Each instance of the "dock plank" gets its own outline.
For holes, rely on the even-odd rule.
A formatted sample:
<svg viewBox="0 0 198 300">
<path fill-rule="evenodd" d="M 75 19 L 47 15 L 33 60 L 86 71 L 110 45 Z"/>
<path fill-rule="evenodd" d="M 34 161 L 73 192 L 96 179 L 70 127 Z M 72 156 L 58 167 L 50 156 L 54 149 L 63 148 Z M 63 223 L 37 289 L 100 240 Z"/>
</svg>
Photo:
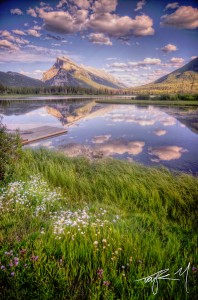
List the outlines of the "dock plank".
<svg viewBox="0 0 198 300">
<path fill-rule="evenodd" d="M 46 126 L 42 126 L 40 127 L 34 128 L 22 131 L 20 131 L 20 135 L 22 140 L 22 144 L 24 145 L 32 143 L 36 141 L 59 135 L 66 133 L 67 131 L 66 129 L 58 128 L 59 127 Z"/>
</svg>

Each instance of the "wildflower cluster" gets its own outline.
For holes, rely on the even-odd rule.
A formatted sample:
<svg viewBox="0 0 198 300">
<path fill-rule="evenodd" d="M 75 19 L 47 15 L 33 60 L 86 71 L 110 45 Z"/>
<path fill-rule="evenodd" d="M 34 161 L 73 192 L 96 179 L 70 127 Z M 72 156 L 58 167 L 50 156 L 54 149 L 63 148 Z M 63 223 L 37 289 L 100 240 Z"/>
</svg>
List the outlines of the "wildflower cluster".
<svg viewBox="0 0 198 300">
<path fill-rule="evenodd" d="M 26 249 L 22 249 L 17 253 L 12 250 L 4 252 L 4 256 L 2 256 L 0 263 L 0 270 L 9 275 L 13 277 L 15 276 L 17 272 L 21 272 L 22 269 L 27 269 L 27 268 L 32 266 L 38 259 L 38 256 L 28 254 Z"/>
<path fill-rule="evenodd" d="M 66 228 L 70 229 L 75 228 L 77 232 L 83 235 L 85 234 L 86 230 L 91 228 L 98 232 L 100 228 L 103 228 L 112 223 L 108 220 L 107 219 L 107 211 L 101 208 L 98 212 L 93 213 L 88 207 L 83 208 L 82 210 L 78 209 L 77 211 L 65 210 L 66 211 L 61 210 L 59 213 L 55 212 L 54 213 L 50 212 L 53 222 L 53 232 L 57 237 L 65 233 Z M 75 233 L 72 237 L 74 240 Z M 105 245 L 105 239 L 103 242 L 104 242 Z M 67 232 L 70 233 L 70 231 Z M 96 243 L 95 246 L 97 246 Z"/>
<path fill-rule="evenodd" d="M 20 181 L 8 183 L 8 187 L 0 189 L 0 209 L 4 212 L 8 212 L 15 211 L 20 205 L 20 209 L 26 207 L 34 209 L 34 214 L 37 216 L 40 212 L 44 212 L 47 210 L 47 206 L 52 207 L 54 202 L 61 199 L 61 195 L 59 191 L 51 191 L 46 182 L 42 180 L 39 176 L 31 176 L 29 181 L 27 182 Z"/>
</svg>

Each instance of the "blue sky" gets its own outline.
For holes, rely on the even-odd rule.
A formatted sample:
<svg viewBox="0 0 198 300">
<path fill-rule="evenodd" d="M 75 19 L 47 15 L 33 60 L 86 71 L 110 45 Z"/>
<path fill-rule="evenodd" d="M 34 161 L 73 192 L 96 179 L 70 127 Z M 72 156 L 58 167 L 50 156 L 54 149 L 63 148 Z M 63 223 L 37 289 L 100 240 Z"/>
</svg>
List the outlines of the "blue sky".
<svg viewBox="0 0 198 300">
<path fill-rule="evenodd" d="M 42 78 L 42 72 L 50 68 L 54 63 L 57 56 L 67 56 L 80 64 L 86 65 L 105 70 L 118 78 L 128 86 L 135 86 L 151 82 L 185 64 L 197 55 L 198 43 L 197 35 L 198 21 L 198 1 L 184 0 L 186 1 L 146 0 L 83 0 L 15 1 L 1 1 L 0 8 L 0 71 L 15 71 L 34 78 Z"/>
</svg>

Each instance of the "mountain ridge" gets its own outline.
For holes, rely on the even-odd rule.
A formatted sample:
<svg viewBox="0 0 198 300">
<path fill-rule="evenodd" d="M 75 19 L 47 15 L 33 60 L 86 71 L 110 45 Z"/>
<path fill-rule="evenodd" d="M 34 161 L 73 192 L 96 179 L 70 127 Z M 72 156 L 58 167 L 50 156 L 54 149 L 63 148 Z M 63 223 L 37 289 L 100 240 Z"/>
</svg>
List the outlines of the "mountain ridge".
<svg viewBox="0 0 198 300">
<path fill-rule="evenodd" d="M 152 94 L 173 93 L 198 93 L 198 57 L 197 57 L 186 64 L 180 68 L 159 78 L 153 82 L 148 84 L 133 88 L 128 89 L 133 92 L 136 93 L 148 93 Z"/>
<path fill-rule="evenodd" d="M 116 78 L 106 72 L 105 71 L 82 65 L 79 65 L 70 59 L 66 57 L 57 57 L 56 61 L 50 69 L 43 73 L 43 82 L 50 85 L 59 86 L 73 86 L 89 88 L 95 88 L 99 89 L 104 88 L 116 89 L 125 88 L 125 85 L 117 80 Z"/>
<path fill-rule="evenodd" d="M 35 79 L 31 77 L 21 74 L 17 72 L 7 71 L 9 72 L 4 72 L 0 71 L 0 84 L 4 86 L 13 87 L 29 87 L 42 87 L 46 86 L 45 83 L 38 79 Z"/>
</svg>

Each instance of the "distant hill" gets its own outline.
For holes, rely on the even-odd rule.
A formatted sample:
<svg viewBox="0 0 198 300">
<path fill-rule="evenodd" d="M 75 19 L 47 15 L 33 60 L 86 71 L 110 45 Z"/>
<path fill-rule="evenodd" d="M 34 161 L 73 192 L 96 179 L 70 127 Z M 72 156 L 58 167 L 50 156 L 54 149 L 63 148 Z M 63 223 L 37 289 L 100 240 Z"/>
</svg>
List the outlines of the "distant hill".
<svg viewBox="0 0 198 300">
<path fill-rule="evenodd" d="M 90 67 L 82 66 L 84 65 L 79 65 L 66 57 L 58 57 L 54 65 L 48 71 L 44 72 L 43 76 L 43 80 L 47 85 L 54 86 L 71 86 L 87 88 L 98 88 L 96 89 L 105 88 L 114 88 L 112 89 L 124 88 L 125 86 L 114 77 L 106 72 L 101 70 Z"/>
<path fill-rule="evenodd" d="M 12 72 L 8 71 L 10 72 L 0 72 L 0 84 L 4 85 L 2 86 L 13 87 L 40 87 L 45 86 L 45 83 L 44 83 L 40 80 L 29 77 L 16 72 Z"/>
<path fill-rule="evenodd" d="M 182 67 L 156 80 L 155 82 L 138 87 L 132 88 L 130 88 L 130 91 L 141 94 L 141 93 L 146 94 L 146 93 L 153 94 L 180 93 L 198 93 L 198 58 L 195 58 L 195 59 L 191 61 Z"/>
</svg>

